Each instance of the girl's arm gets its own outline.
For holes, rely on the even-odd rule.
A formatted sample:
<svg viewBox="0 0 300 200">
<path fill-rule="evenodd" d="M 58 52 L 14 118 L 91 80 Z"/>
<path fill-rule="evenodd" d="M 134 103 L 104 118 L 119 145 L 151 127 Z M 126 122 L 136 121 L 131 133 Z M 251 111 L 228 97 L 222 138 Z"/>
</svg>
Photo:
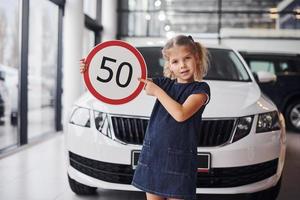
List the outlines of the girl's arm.
<svg viewBox="0 0 300 200">
<path fill-rule="evenodd" d="M 147 94 L 153 96 L 155 96 L 174 119 L 179 122 L 183 122 L 189 118 L 199 110 L 205 103 L 207 99 L 208 98 L 206 94 L 201 93 L 197 94 L 193 94 L 188 97 L 182 105 L 174 100 L 162 89 L 154 83 L 153 82 L 148 80 L 141 79 L 139 80 L 145 83 L 146 83 L 145 89 Z"/>
</svg>

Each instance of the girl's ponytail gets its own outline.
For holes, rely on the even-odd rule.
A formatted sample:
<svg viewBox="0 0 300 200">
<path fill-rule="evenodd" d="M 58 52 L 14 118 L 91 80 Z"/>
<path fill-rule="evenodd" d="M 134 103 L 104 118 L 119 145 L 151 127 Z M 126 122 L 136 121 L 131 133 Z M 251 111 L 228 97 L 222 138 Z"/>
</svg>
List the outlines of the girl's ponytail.
<svg viewBox="0 0 300 200">
<path fill-rule="evenodd" d="M 199 61 L 197 73 L 195 75 L 195 80 L 202 80 L 203 78 L 207 73 L 208 72 L 209 60 L 208 50 L 201 44 L 198 42 L 194 42 L 196 49 L 196 53 L 198 56 Z"/>
</svg>

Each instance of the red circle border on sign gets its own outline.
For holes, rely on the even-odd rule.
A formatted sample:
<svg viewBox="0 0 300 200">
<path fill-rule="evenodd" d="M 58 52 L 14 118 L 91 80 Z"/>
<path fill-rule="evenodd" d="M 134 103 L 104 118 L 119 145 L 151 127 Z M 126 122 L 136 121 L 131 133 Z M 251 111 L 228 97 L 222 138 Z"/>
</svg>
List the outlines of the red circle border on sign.
<svg viewBox="0 0 300 200">
<path fill-rule="evenodd" d="M 101 101 L 105 103 L 116 105 L 118 105 L 126 103 L 132 100 L 139 95 L 139 94 L 143 89 L 145 84 L 142 82 L 140 82 L 137 88 L 133 93 L 126 97 L 121 99 L 111 99 L 104 96 L 97 92 L 96 90 L 91 83 L 90 79 L 89 78 L 89 66 L 91 62 L 91 61 L 97 52 L 107 47 L 114 46 L 118 46 L 126 48 L 134 54 L 138 60 L 141 67 L 141 78 L 146 80 L 147 76 L 147 70 L 145 61 L 143 57 L 137 49 L 128 43 L 125 42 L 120 40 L 111 40 L 113 41 L 108 41 L 98 44 L 88 55 L 86 59 L 86 63 L 87 69 L 84 73 L 84 80 L 86 85 L 88 89 L 93 95 L 95 97 Z"/>
</svg>

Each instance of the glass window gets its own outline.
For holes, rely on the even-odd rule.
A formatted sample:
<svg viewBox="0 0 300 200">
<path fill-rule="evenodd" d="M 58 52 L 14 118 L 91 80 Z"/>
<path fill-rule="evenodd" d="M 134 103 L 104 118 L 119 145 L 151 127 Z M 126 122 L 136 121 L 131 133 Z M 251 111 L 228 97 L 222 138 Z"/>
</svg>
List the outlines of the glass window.
<svg viewBox="0 0 300 200">
<path fill-rule="evenodd" d="M 239 28 L 244 29 L 242 28 L 269 29 L 274 29 L 276 26 L 275 20 L 271 18 L 270 17 L 268 13 L 237 13 L 227 14 L 223 13 L 222 16 L 222 28 Z"/>
<path fill-rule="evenodd" d="M 226 33 L 230 32 L 230 28 L 271 29 L 281 28 L 292 29 L 296 29 L 300 27 L 295 13 L 286 14 L 286 11 L 291 11 L 295 9 L 296 5 L 291 3 L 292 7 L 281 10 L 279 14 L 271 14 L 271 8 L 277 8 L 281 0 L 270 1 L 272 0 L 265 1 L 261 0 L 257 1 L 246 0 L 248 1 L 230 0 L 223 1 L 215 0 L 206 1 L 202 0 L 201 1 L 191 0 L 186 1 L 172 0 L 147 0 L 143 1 L 137 0 L 129 0 L 125 1 L 121 1 L 119 12 L 121 13 L 122 23 L 120 28 L 122 36 L 159 36 L 168 37 L 174 33 L 181 33 L 190 34 L 208 37 L 214 36 L 219 30 L 219 19 L 223 29 L 225 28 Z M 219 10 L 221 13 L 219 18 Z"/>
<path fill-rule="evenodd" d="M 75 108 L 75 110 L 74 110 L 69 122 L 72 124 L 74 124 L 80 126 L 86 127 L 90 127 L 90 113 L 89 109 L 83 108 Z"/>
<path fill-rule="evenodd" d="M 300 73 L 300 62 L 295 59 L 294 60 L 290 59 L 289 61 L 288 59 L 285 61 L 280 61 L 279 64 L 279 72 L 287 73 L 291 72 L 292 73 Z"/>
<path fill-rule="evenodd" d="M 163 75 L 163 71 L 164 61 L 162 57 L 161 48 L 159 47 L 150 47 L 152 48 L 146 47 L 142 47 L 137 49 L 140 51 L 144 58 L 147 66 L 147 70 L 148 76 L 152 78 L 161 76 Z"/>
<path fill-rule="evenodd" d="M 57 5 L 47 0 L 30 0 L 29 37 L 28 74 L 28 137 L 32 138 L 39 135 L 55 131 L 55 110 L 54 103 L 56 83 L 57 54 L 58 34 L 58 13 L 59 9 Z"/>
<path fill-rule="evenodd" d="M 288 63 L 286 62 L 281 62 L 279 63 L 280 71 L 285 72 L 290 72 L 291 70 Z"/>
<path fill-rule="evenodd" d="M 131 10 L 143 10 L 148 8 L 149 0 L 148 1 L 132 0 L 128 0 L 128 8 Z"/>
<path fill-rule="evenodd" d="M 122 16 L 123 19 L 127 17 L 128 17 L 128 35 L 131 36 L 144 36 L 148 34 L 149 32 L 149 22 L 151 18 L 151 14 L 143 13 L 124 13 Z M 126 34 L 125 32 L 124 34 Z"/>
<path fill-rule="evenodd" d="M 210 64 L 208 73 L 205 79 L 219 80 L 238 81 L 251 81 L 247 71 L 242 63 L 234 52 L 230 50 L 216 49 L 209 49 L 210 55 Z M 137 49 L 139 50 L 143 56 L 147 65 L 148 71 L 148 76 L 152 78 L 154 77 L 163 76 L 163 70 L 164 62 L 161 51 L 161 47 L 141 47 Z"/>
<path fill-rule="evenodd" d="M 209 57 L 209 61 L 210 65 L 209 67 L 208 74 L 203 78 L 210 80 L 217 80 L 236 81 L 250 81 L 250 78 L 247 71 L 246 71 L 245 67 L 237 56 L 234 52 L 230 50 L 218 49 L 209 49 L 210 56 Z"/>
<path fill-rule="evenodd" d="M 263 60 L 251 60 L 249 63 L 249 65 L 251 69 L 252 72 L 264 71 L 273 73 L 274 75 L 275 73 L 275 66 L 273 61 Z"/>
<path fill-rule="evenodd" d="M 19 0 L 0 0 L 0 150 L 2 149 L 18 143 L 17 121 L 18 109 L 18 75 L 20 67 L 19 42 L 20 44 L 19 37 L 20 33 L 19 24 Z"/>
<path fill-rule="evenodd" d="M 240 60 L 233 51 L 230 51 L 228 55 L 229 55 L 230 61 L 231 59 L 235 66 L 236 66 L 237 70 L 234 70 L 236 74 L 237 79 L 240 80 L 245 80 L 249 79 L 249 77 L 247 71 L 246 71 L 244 66 L 241 62 Z"/>
</svg>

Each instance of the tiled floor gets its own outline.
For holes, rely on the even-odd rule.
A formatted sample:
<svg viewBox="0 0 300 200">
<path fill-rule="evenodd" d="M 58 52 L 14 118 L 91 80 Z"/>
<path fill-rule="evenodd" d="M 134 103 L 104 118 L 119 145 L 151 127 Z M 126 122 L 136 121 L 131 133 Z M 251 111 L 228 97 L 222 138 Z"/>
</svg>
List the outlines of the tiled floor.
<svg viewBox="0 0 300 200">
<path fill-rule="evenodd" d="M 99 190 L 96 196 L 81 197 L 74 194 L 70 189 L 67 180 L 65 161 L 64 138 L 62 134 L 57 134 L 57 135 L 43 142 L 30 147 L 26 148 L 19 152 L 1 159 L 0 160 L 0 199 L 7 200 L 73 200 L 77 199 L 84 200 L 92 200 L 96 199 L 101 200 L 140 200 L 140 199 L 144 200 L 144 193 L 140 192 L 129 192 L 106 190 Z M 284 173 L 284 177 L 281 192 L 278 199 L 281 200 L 296 200 L 300 199 L 300 192 L 299 188 L 300 180 L 300 134 L 288 133 L 288 143 L 286 163 Z M 202 199 L 214 199 L 213 197 L 205 198 Z"/>
</svg>

